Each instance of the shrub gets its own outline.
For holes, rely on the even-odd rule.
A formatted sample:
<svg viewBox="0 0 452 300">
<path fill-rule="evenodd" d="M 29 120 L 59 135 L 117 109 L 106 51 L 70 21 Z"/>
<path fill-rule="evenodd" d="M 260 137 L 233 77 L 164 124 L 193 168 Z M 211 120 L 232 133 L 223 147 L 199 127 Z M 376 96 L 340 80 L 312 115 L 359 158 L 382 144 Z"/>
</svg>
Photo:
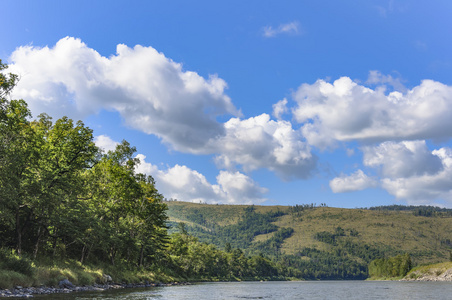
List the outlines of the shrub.
<svg viewBox="0 0 452 300">
<path fill-rule="evenodd" d="M 34 275 L 35 271 L 31 261 L 27 258 L 18 256 L 10 251 L 5 249 L 0 249 L 0 269 L 7 270 L 17 272 L 30 277 Z"/>
<path fill-rule="evenodd" d="M 14 271 L 6 270 L 2 270 L 0 273 L 0 289 L 7 289 L 12 288 L 19 285 L 22 286 L 29 286 L 33 284 L 33 279 L 32 279 L 21 273 L 19 273 Z"/>
</svg>

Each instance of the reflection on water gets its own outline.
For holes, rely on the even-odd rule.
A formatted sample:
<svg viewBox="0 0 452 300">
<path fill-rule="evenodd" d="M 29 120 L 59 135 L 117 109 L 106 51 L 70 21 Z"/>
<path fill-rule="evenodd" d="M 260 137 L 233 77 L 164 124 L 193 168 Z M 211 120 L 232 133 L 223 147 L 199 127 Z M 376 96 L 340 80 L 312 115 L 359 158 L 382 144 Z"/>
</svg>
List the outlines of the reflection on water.
<svg viewBox="0 0 452 300">
<path fill-rule="evenodd" d="M 297 281 L 295 282 L 236 282 L 214 283 L 203 283 L 186 286 L 177 286 L 131 289 L 112 290 L 101 292 L 88 292 L 56 295 L 34 296 L 38 299 L 55 299 L 90 300 L 94 299 L 103 300 L 113 300 L 124 299 L 128 300 L 149 299 L 173 299 L 177 300 L 194 299 L 206 300 L 217 299 L 342 299 L 413 299 L 452 299 L 452 283 L 442 282 L 393 282 L 359 281 Z"/>
</svg>

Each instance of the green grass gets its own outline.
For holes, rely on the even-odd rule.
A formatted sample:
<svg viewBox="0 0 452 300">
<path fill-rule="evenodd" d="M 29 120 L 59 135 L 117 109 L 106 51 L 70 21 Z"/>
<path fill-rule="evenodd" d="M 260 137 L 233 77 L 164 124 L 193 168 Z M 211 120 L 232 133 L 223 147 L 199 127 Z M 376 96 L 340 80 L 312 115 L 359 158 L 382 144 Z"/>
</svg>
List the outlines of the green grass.
<svg viewBox="0 0 452 300">
<path fill-rule="evenodd" d="M 0 289 L 6 289 L 11 288 L 15 286 L 31 286 L 35 284 L 35 278 L 33 277 L 28 276 L 18 272 L 9 270 L 0 270 Z"/>
<path fill-rule="evenodd" d="M 442 262 L 444 263 L 440 263 L 425 265 L 421 265 L 414 268 L 406 275 L 406 278 L 411 279 L 416 279 L 420 277 L 427 276 L 438 276 L 450 269 L 452 268 L 452 262 Z"/>
<path fill-rule="evenodd" d="M 122 266 L 113 266 L 108 264 L 104 264 L 96 266 L 79 264 L 81 262 L 70 260 L 59 260 L 51 261 L 47 259 L 38 260 L 32 263 L 33 274 L 26 275 L 16 271 L 5 269 L 0 267 L 0 289 L 5 289 L 12 288 L 16 286 L 50 286 L 57 287 L 59 282 L 64 279 L 68 279 L 73 284 L 79 286 L 98 284 L 105 283 L 104 274 L 110 275 L 115 283 L 142 283 L 147 281 L 152 282 L 171 282 L 180 281 L 180 279 L 161 272 L 154 272 L 143 269 L 139 269 L 131 270 Z"/>
</svg>

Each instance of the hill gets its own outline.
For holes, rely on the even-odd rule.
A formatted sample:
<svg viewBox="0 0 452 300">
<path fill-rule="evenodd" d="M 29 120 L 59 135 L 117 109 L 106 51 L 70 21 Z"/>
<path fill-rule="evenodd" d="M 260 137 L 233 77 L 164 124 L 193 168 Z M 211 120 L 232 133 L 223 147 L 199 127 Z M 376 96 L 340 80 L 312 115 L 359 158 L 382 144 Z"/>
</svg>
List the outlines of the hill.
<svg viewBox="0 0 452 300">
<path fill-rule="evenodd" d="M 367 277 L 367 264 L 374 259 L 393 256 L 406 253 L 410 254 L 414 265 L 447 261 L 450 256 L 452 235 L 450 228 L 452 221 L 452 210 L 429 207 L 399 206 L 388 206 L 365 209 L 349 209 L 310 205 L 282 206 L 211 205 L 210 205 L 171 201 L 167 201 L 170 231 L 177 231 L 177 223 L 184 223 L 188 233 L 199 238 L 200 241 L 217 245 L 220 249 L 239 248 L 249 255 L 262 254 L 276 261 L 309 273 L 303 278 L 328 279 L 336 278 L 358 279 Z"/>
</svg>

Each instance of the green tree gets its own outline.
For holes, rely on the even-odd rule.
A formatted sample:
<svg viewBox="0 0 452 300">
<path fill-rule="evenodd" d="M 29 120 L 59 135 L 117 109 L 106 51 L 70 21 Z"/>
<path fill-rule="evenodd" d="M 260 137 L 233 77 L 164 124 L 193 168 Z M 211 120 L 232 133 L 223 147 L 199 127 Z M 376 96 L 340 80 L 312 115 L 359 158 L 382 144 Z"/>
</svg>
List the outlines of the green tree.
<svg viewBox="0 0 452 300">
<path fill-rule="evenodd" d="M 92 198 L 98 218 L 104 225 L 99 237 L 104 250 L 110 258 L 111 263 L 115 264 L 116 255 L 124 256 L 128 261 L 138 261 L 138 264 L 142 265 L 146 252 L 150 255 L 161 248 L 167 238 L 165 225 L 166 219 L 166 205 L 162 202 L 163 196 L 158 193 L 152 177 L 134 173 L 138 160 L 132 156 L 137 150 L 124 140 L 115 150 L 104 154 L 97 164 L 90 171 L 90 189 Z"/>
<path fill-rule="evenodd" d="M 14 245 L 20 255 L 22 251 L 22 238 L 25 230 L 29 227 L 32 216 L 32 208 L 36 200 L 36 196 L 39 189 L 32 175 L 30 167 L 36 165 L 38 160 L 38 145 L 36 135 L 28 119 L 32 117 L 25 102 L 21 100 L 17 100 L 6 101 L 3 103 L 2 112 L 3 117 L 0 120 L 0 175 L 0 210 L 2 213 L 2 222 L 8 232 L 16 232 L 13 238 L 10 234 L 6 237 L 10 246 Z"/>
<path fill-rule="evenodd" d="M 47 235 L 58 236 L 58 232 L 69 224 L 64 217 L 67 210 L 75 205 L 86 193 L 83 172 L 95 165 L 98 150 L 93 141 L 92 130 L 88 128 L 80 121 L 76 122 L 66 117 L 61 118 L 53 124 L 49 116 L 42 114 L 36 121 L 32 122 L 32 126 L 38 137 L 39 152 L 37 164 L 31 167 L 31 176 L 36 182 L 38 188 L 37 201 L 33 207 L 37 232 L 34 244 L 34 256 L 36 256 L 41 239 Z"/>
</svg>

